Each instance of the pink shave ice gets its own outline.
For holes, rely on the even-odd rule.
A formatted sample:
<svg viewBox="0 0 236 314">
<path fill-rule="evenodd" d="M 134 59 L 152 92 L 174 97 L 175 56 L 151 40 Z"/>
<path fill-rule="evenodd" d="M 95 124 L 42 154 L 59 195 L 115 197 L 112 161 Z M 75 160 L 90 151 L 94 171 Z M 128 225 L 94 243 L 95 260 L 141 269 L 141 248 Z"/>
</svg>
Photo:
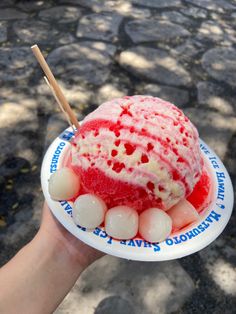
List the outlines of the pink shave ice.
<svg viewBox="0 0 236 314">
<path fill-rule="evenodd" d="M 115 99 L 104 103 L 86 117 L 72 144 L 72 168 L 80 176 L 81 182 L 80 194 L 90 193 L 99 196 L 109 208 L 120 205 L 130 206 L 140 212 L 152 206 L 166 211 L 181 200 L 186 198 L 190 195 L 201 176 L 203 169 L 203 164 L 199 144 L 199 138 L 197 130 L 187 117 L 174 105 L 161 99 L 150 96 L 141 96 L 137 95 Z"/>
</svg>

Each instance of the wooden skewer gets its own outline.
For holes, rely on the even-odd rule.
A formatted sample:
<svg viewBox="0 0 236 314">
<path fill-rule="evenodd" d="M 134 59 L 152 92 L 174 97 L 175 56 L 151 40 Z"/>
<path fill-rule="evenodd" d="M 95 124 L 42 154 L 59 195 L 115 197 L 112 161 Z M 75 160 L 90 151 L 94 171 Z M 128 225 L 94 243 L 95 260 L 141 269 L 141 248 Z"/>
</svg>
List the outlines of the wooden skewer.
<svg viewBox="0 0 236 314">
<path fill-rule="evenodd" d="M 64 109 L 62 105 L 56 95 L 46 76 L 44 76 L 44 78 L 53 95 L 59 106 L 66 119 L 68 123 L 71 127 L 74 133 L 75 133 L 75 129 L 74 126 L 71 121 L 69 117 L 67 112 Z"/>
<path fill-rule="evenodd" d="M 55 98 L 58 102 L 60 106 L 62 106 L 64 110 L 68 115 L 71 122 L 78 130 L 79 128 L 79 122 L 78 122 L 74 113 L 66 99 L 59 86 L 46 61 L 37 45 L 33 45 L 31 48 L 35 56 L 43 70 L 46 76 L 49 83 L 49 87 L 53 90 L 53 93 Z"/>
</svg>

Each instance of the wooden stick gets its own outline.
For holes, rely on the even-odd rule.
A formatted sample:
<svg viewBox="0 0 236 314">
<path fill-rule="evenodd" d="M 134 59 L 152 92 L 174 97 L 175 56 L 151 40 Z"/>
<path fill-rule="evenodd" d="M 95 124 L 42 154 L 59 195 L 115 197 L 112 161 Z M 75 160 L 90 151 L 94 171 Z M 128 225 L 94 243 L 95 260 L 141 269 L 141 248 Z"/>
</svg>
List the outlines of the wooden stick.
<svg viewBox="0 0 236 314">
<path fill-rule="evenodd" d="M 43 70 L 49 82 L 49 83 L 53 90 L 57 99 L 58 99 L 64 110 L 68 115 L 72 124 L 78 129 L 79 129 L 79 122 L 78 122 L 74 113 L 66 99 L 59 86 L 47 63 L 40 50 L 38 46 L 34 44 L 31 48 L 35 56 Z"/>
<path fill-rule="evenodd" d="M 44 78 L 53 95 L 59 106 L 66 119 L 68 123 L 71 127 L 74 133 L 75 133 L 75 129 L 74 126 L 71 121 L 67 113 L 64 109 L 61 103 L 60 104 L 60 100 L 57 97 L 53 89 L 48 80 L 46 76 L 44 76 Z"/>
</svg>

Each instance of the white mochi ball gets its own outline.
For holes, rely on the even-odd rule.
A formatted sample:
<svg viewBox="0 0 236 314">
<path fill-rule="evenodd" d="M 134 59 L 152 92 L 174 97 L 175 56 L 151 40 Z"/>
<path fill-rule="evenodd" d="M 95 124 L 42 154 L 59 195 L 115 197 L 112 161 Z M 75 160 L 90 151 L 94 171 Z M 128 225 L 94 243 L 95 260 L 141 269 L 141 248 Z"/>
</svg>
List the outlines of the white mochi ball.
<svg viewBox="0 0 236 314">
<path fill-rule="evenodd" d="M 107 209 L 106 205 L 102 199 L 95 195 L 91 194 L 83 194 L 85 195 L 80 195 L 75 201 L 72 211 L 72 216 L 75 223 L 75 224 L 89 229 L 93 229 L 99 226 L 104 220 Z"/>
<path fill-rule="evenodd" d="M 199 219 L 199 215 L 198 213 L 192 204 L 186 200 L 183 200 L 177 203 L 177 204 L 167 211 L 167 214 L 171 217 L 173 225 L 173 228 L 178 229 L 182 228 L 195 221 Z"/>
<path fill-rule="evenodd" d="M 54 173 L 51 176 L 49 180 L 49 193 L 52 199 L 57 200 L 68 200 L 74 197 L 78 194 L 80 187 L 80 177 L 73 172 L 74 171 L 69 168 L 65 167 L 58 170 Z"/>
<path fill-rule="evenodd" d="M 149 208 L 140 214 L 139 219 L 139 231 L 141 235 L 146 241 L 153 242 L 160 242 L 164 240 L 170 235 L 172 228 L 172 221 L 168 214 L 167 215 L 164 211 L 157 208 Z"/>
<path fill-rule="evenodd" d="M 105 219 L 105 229 L 107 234 L 112 237 L 118 239 L 123 239 L 123 240 L 132 238 L 137 234 L 138 228 L 138 219 L 139 219 L 137 211 L 127 206 L 119 206 L 111 208 L 107 211 Z"/>
</svg>

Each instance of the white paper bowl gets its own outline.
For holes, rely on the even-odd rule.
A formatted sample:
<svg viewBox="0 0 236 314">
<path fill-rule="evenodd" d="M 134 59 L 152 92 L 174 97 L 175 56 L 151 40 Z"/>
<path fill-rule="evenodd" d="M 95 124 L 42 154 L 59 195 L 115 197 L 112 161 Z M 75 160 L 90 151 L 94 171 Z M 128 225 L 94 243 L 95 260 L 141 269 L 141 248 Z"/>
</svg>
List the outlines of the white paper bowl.
<svg viewBox="0 0 236 314">
<path fill-rule="evenodd" d="M 123 241 L 115 240 L 108 236 L 102 227 L 97 228 L 93 231 L 88 232 L 85 229 L 75 225 L 71 217 L 71 203 L 64 201 L 53 201 L 50 197 L 48 190 L 48 181 L 52 173 L 61 166 L 63 160 L 70 147 L 69 141 L 73 134 L 69 128 L 58 137 L 53 142 L 45 154 L 41 170 L 41 182 L 44 195 L 47 202 L 53 214 L 66 229 L 76 237 L 85 243 L 99 250 L 111 255 L 132 260 L 147 261 L 162 261 L 180 258 L 189 255 L 202 249 L 208 245 L 213 241 L 221 234 L 229 220 L 233 209 L 233 190 L 231 181 L 227 171 L 220 159 L 203 141 L 199 141 L 203 157 L 212 175 L 214 190 L 211 204 L 201 217 L 199 221 L 193 224 L 189 227 L 170 237 L 162 243 L 149 243 L 141 239 L 137 238 L 131 240 Z"/>
</svg>

